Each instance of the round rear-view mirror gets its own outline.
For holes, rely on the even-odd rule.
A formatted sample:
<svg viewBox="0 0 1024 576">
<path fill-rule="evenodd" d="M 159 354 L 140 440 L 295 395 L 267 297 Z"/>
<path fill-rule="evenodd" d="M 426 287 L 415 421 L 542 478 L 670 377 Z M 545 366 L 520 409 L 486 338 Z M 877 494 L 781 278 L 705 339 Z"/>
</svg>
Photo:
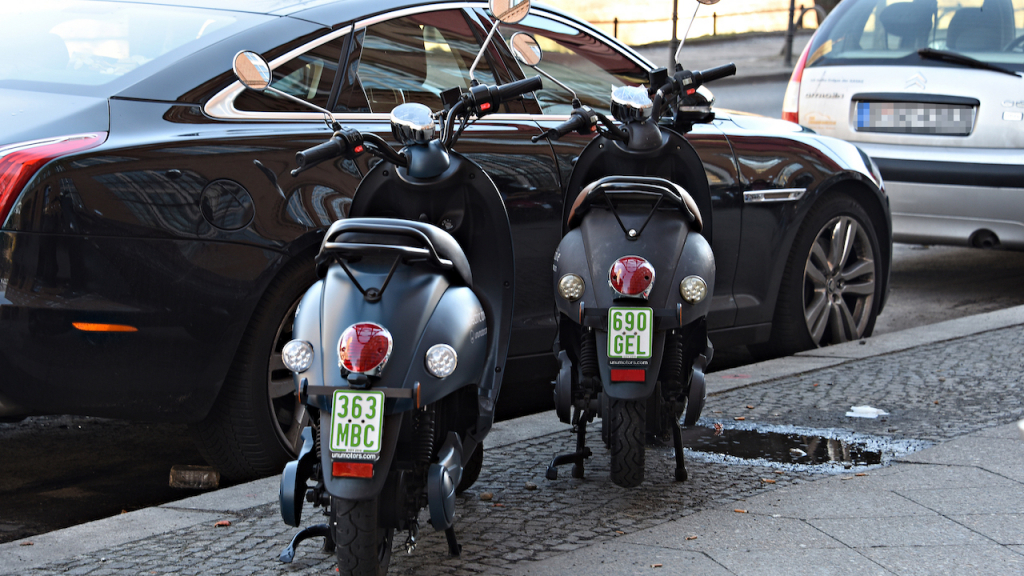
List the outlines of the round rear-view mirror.
<svg viewBox="0 0 1024 576">
<path fill-rule="evenodd" d="M 515 58 L 522 64 L 533 67 L 539 64 L 543 57 L 543 52 L 536 39 L 531 34 L 520 32 L 515 32 L 509 40 L 509 47 Z"/>
<path fill-rule="evenodd" d="M 708 5 L 712 5 L 716 4 L 721 0 L 696 0 L 701 4 Z"/>
<path fill-rule="evenodd" d="M 271 79 L 271 73 L 268 63 L 259 55 L 250 51 L 242 51 L 235 56 L 233 64 L 233 71 L 240 82 L 248 88 L 261 91 L 265 89 L 269 86 Z"/>
<path fill-rule="evenodd" d="M 500 21 L 504 23 L 516 23 L 522 20 L 528 14 L 530 7 L 530 0 L 490 0 L 489 4 L 489 8 L 492 14 Z"/>
</svg>

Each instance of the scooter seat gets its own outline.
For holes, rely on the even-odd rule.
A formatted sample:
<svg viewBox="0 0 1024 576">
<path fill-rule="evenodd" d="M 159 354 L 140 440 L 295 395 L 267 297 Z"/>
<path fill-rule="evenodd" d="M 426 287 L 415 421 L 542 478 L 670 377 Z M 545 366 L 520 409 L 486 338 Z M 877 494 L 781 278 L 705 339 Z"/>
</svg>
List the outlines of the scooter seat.
<svg viewBox="0 0 1024 576">
<path fill-rule="evenodd" d="M 330 254 L 351 255 L 391 252 L 425 256 L 427 260 L 441 268 L 453 270 L 467 287 L 472 287 L 472 274 L 469 262 L 462 248 L 449 233 L 431 224 L 409 220 L 386 218 L 349 218 L 334 222 L 325 236 L 317 259 L 318 273 L 331 259 Z"/>
<path fill-rule="evenodd" d="M 567 229 L 572 229 L 578 226 L 592 205 L 610 195 L 623 196 L 634 194 L 638 197 L 653 197 L 660 194 L 664 202 L 680 210 L 695 232 L 700 232 L 703 228 L 703 221 L 697 204 L 686 190 L 673 182 L 662 178 L 638 176 L 609 176 L 595 181 L 584 187 L 576 197 L 567 219 Z"/>
</svg>

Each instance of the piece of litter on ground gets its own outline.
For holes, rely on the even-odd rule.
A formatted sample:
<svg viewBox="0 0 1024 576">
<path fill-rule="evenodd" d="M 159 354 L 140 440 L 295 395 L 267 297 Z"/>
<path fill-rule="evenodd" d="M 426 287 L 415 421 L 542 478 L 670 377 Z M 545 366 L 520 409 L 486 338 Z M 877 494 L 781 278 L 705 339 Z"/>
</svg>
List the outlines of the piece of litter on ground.
<svg viewBox="0 0 1024 576">
<path fill-rule="evenodd" d="M 624 531 L 616 530 L 615 533 L 620 535 L 624 535 L 625 533 Z"/>
<path fill-rule="evenodd" d="M 30 541 L 25 541 L 18 544 L 21 546 L 33 546 L 34 544 L 34 542 Z"/>
<path fill-rule="evenodd" d="M 492 507 L 504 507 L 504 504 L 500 503 L 494 503 L 493 502 Z"/>
<path fill-rule="evenodd" d="M 538 488 L 537 484 L 536 484 L 532 482 L 526 482 L 525 485 L 525 489 L 528 490 L 535 490 Z"/>
<path fill-rule="evenodd" d="M 227 527 L 231 526 L 231 522 L 228 520 L 220 520 L 215 523 L 215 527 Z"/>
<path fill-rule="evenodd" d="M 699 537 L 696 535 L 689 535 L 684 539 L 688 540 L 688 541 L 697 539 Z"/>
<path fill-rule="evenodd" d="M 735 514 L 736 513 L 745 514 L 747 513 L 747 510 L 743 509 L 734 509 Z"/>
<path fill-rule="evenodd" d="M 746 408 L 749 409 L 753 409 L 756 407 L 753 405 L 746 405 Z"/>
<path fill-rule="evenodd" d="M 884 410 L 865 405 L 860 406 L 852 406 L 850 411 L 849 411 L 844 414 L 848 417 L 867 418 L 876 418 L 879 416 L 886 416 L 890 414 Z"/>
<path fill-rule="evenodd" d="M 761 482 L 771 484 L 775 484 L 776 482 L 777 481 L 773 479 L 763 478 L 762 477 Z"/>
<path fill-rule="evenodd" d="M 796 458 L 800 458 L 806 456 L 807 454 L 806 452 L 798 448 L 791 448 L 789 451 L 791 455 L 795 457 Z"/>
<path fill-rule="evenodd" d="M 844 480 L 850 480 L 854 479 L 854 476 L 846 476 L 839 479 Z"/>
<path fill-rule="evenodd" d="M 774 470 L 774 474 L 781 475 L 785 474 L 785 472 L 780 470 L 776 470 L 775 472 Z"/>
<path fill-rule="evenodd" d="M 663 565 L 659 563 L 657 564 L 651 564 L 651 568 L 661 568 Z"/>
<path fill-rule="evenodd" d="M 745 419 L 746 418 L 742 416 L 741 416 L 734 417 L 734 420 L 739 421 L 744 421 Z"/>
<path fill-rule="evenodd" d="M 861 477 L 868 476 L 868 474 L 863 472 L 859 473 L 856 473 L 855 476 L 857 477 Z"/>
<path fill-rule="evenodd" d="M 489 501 L 493 498 L 493 494 L 488 492 L 485 492 L 480 494 L 480 500 L 485 501 Z"/>
</svg>

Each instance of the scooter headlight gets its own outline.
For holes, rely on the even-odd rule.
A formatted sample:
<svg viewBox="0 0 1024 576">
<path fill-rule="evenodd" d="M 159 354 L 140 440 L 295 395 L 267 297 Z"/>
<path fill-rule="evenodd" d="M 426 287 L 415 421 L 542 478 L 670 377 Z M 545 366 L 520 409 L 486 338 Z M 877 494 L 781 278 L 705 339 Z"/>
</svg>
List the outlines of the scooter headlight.
<svg viewBox="0 0 1024 576">
<path fill-rule="evenodd" d="M 439 379 L 445 378 L 453 373 L 457 365 L 457 355 L 454 349 L 450 346 L 446 344 L 436 344 L 427 351 L 425 358 L 426 367 L 429 373 Z"/>
<path fill-rule="evenodd" d="M 310 368 L 312 364 L 314 356 L 314 351 L 312 345 L 306 341 L 298 340 L 293 340 L 284 345 L 282 352 L 282 358 L 283 362 L 288 369 L 294 373 L 299 373 L 304 372 Z"/>
<path fill-rule="evenodd" d="M 585 281 L 578 275 L 570 273 L 562 276 L 559 281 L 558 286 L 558 290 L 560 295 L 569 302 L 573 302 L 580 299 L 583 295 L 585 290 Z"/>
<path fill-rule="evenodd" d="M 682 280 L 680 286 L 680 294 L 685 301 L 692 305 L 698 304 L 707 296 L 707 286 L 705 281 L 700 277 L 691 275 Z"/>
</svg>

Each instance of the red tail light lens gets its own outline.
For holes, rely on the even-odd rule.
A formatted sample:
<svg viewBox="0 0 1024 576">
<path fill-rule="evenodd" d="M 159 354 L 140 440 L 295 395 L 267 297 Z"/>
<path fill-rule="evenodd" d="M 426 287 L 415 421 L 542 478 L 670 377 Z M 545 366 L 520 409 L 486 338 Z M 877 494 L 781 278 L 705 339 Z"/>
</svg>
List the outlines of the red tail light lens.
<svg viewBox="0 0 1024 576">
<path fill-rule="evenodd" d="M 53 159 L 72 153 L 79 152 L 98 146 L 106 140 L 107 132 L 94 133 L 65 136 L 15 144 L 0 148 L 0 223 L 6 221 L 8 215 L 22 189 L 41 167 Z"/>
<path fill-rule="evenodd" d="M 802 73 L 806 65 L 810 48 L 814 43 L 814 37 L 812 37 L 804 49 L 793 71 L 785 93 L 782 110 L 782 119 L 796 123 L 799 123 L 799 102 L 800 90 L 802 79 Z"/>
<path fill-rule="evenodd" d="M 626 256 L 615 261 L 611 267 L 609 274 L 609 284 L 618 297 L 629 297 L 648 298 L 653 285 L 655 271 L 652 265 L 642 257 L 636 256 Z"/>
<path fill-rule="evenodd" d="M 367 322 L 355 324 L 347 328 L 341 335 L 338 346 L 339 360 L 340 367 L 350 372 L 374 375 L 378 375 L 386 363 L 391 353 L 393 345 L 393 339 L 389 332 L 383 327 L 374 323 Z"/>
</svg>

